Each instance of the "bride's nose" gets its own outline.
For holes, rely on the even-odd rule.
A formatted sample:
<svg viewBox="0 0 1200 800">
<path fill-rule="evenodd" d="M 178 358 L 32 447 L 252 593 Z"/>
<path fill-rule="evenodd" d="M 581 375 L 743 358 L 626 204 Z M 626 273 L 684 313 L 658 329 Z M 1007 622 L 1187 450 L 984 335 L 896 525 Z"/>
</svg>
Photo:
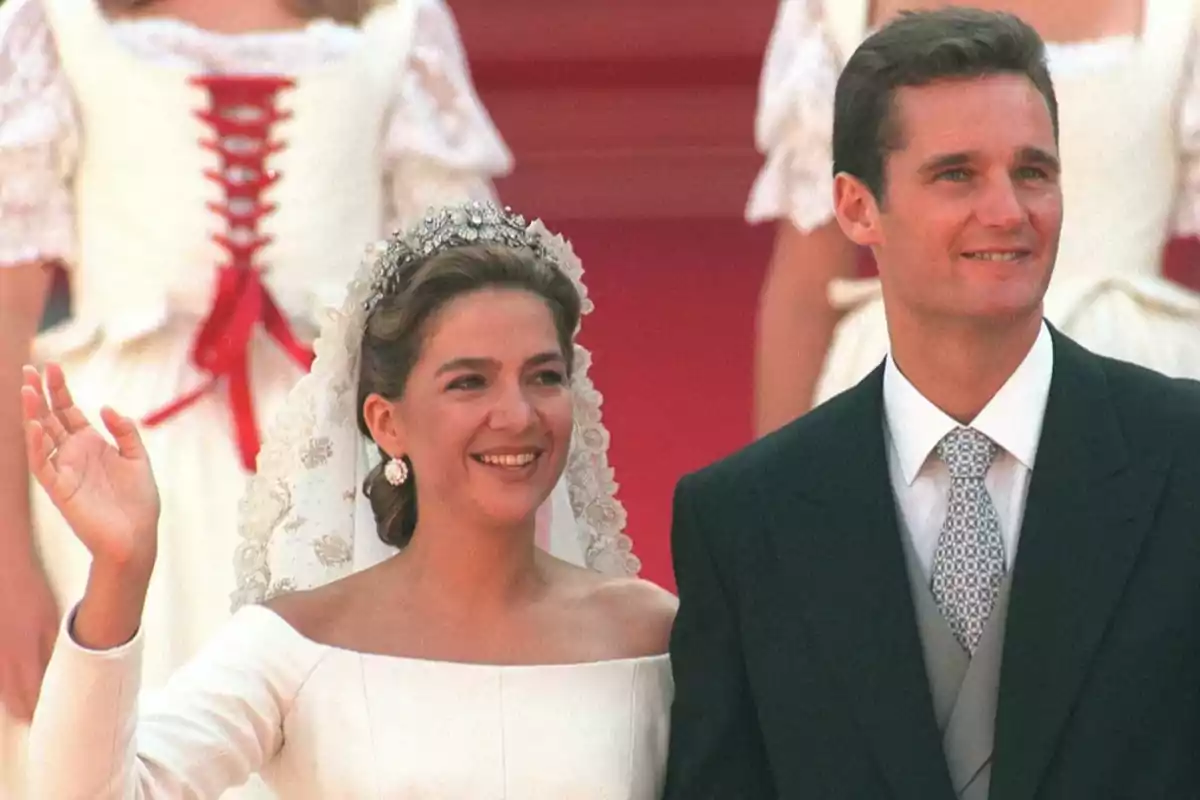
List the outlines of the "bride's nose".
<svg viewBox="0 0 1200 800">
<path fill-rule="evenodd" d="M 499 387 L 489 417 L 490 426 L 497 429 L 524 431 L 533 423 L 536 413 L 533 403 L 524 387 L 517 381 Z"/>
</svg>

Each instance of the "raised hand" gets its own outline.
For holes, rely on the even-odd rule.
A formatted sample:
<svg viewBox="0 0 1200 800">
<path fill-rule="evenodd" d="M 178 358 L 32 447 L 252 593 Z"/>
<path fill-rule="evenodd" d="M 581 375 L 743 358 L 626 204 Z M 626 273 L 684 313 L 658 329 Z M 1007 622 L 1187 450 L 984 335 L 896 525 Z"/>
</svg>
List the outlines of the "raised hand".
<svg viewBox="0 0 1200 800">
<path fill-rule="evenodd" d="M 155 558 L 160 501 L 148 456 L 134 422 L 109 408 L 101 409 L 100 417 L 116 445 L 110 443 L 85 417 L 74 403 L 60 367 L 49 365 L 46 369 L 44 390 L 42 375 L 33 367 L 25 367 L 22 403 L 30 470 L 77 536 L 93 555 L 94 564 L 121 571 L 135 570 L 148 578 Z"/>
</svg>

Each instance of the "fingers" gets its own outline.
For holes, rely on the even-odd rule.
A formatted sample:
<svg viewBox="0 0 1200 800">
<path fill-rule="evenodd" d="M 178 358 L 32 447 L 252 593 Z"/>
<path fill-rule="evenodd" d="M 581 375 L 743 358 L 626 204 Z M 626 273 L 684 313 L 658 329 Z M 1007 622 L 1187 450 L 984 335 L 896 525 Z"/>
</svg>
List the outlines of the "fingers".
<svg viewBox="0 0 1200 800">
<path fill-rule="evenodd" d="M 51 457 L 55 449 L 55 444 L 40 422 L 33 420 L 25 422 L 26 447 L 28 463 L 31 472 L 42 487 L 53 496 L 53 490 L 58 480 L 58 470 Z"/>
<path fill-rule="evenodd" d="M 75 405 L 71 394 L 66 382 L 64 373 L 59 365 L 51 363 L 46 366 L 46 382 L 50 395 L 51 407 L 54 413 L 68 433 L 75 433 L 88 427 L 87 419 L 80 409 Z"/>
<path fill-rule="evenodd" d="M 136 424 L 130 419 L 122 416 L 109 407 L 103 407 L 101 411 L 101 418 L 111 435 L 121 455 L 126 458 L 143 460 L 147 458 L 146 451 Z"/>
<path fill-rule="evenodd" d="M 47 403 L 40 374 L 31 367 L 24 367 L 23 372 L 24 384 L 21 390 L 23 415 L 26 420 L 38 422 L 57 447 L 66 440 L 68 434 L 63 424 L 51 411 Z"/>
</svg>

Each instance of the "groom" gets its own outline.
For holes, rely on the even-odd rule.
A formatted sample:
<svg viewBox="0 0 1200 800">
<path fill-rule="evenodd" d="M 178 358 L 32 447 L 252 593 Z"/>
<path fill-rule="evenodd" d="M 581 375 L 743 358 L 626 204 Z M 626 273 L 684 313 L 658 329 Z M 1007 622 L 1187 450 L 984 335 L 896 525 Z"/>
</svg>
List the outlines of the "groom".
<svg viewBox="0 0 1200 800">
<path fill-rule="evenodd" d="M 888 319 L 891 355 L 863 382 L 777 433 L 680 482 L 676 493 L 673 544 L 681 605 L 671 645 L 677 688 L 665 795 L 668 800 L 892 800 L 1086 800 L 1200 797 L 1200 384 L 1168 378 L 1086 351 L 1042 321 L 1042 299 L 1052 272 L 1062 218 L 1055 98 L 1039 36 L 1013 16 L 962 9 L 904 15 L 868 39 L 849 60 L 837 86 L 834 131 L 836 217 L 847 235 L 876 255 Z"/>
</svg>

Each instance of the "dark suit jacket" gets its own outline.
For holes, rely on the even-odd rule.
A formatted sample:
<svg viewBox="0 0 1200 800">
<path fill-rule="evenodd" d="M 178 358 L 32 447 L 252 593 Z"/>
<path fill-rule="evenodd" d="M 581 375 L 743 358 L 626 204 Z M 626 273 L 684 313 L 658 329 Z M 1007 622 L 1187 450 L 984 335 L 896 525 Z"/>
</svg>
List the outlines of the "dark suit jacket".
<svg viewBox="0 0 1200 800">
<path fill-rule="evenodd" d="M 676 683 L 666 800 L 735 800 L 740 798 L 950 800 L 953 796 L 933 712 L 886 462 L 881 367 L 858 385 L 769 437 L 680 482 L 675 495 L 673 549 L 681 605 L 671 643 Z M 1055 332 L 1053 378 L 1017 552 L 1002 661 L 990 800 L 1200 799 L 1200 386 L 1096 356 Z"/>
</svg>

